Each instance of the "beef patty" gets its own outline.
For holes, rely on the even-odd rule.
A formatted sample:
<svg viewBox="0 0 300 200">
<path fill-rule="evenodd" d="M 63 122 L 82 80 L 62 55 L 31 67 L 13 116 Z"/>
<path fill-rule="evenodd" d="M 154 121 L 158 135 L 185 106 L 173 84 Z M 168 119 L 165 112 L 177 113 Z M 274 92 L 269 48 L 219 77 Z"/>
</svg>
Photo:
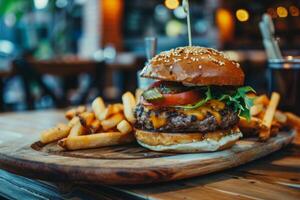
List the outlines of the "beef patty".
<svg viewBox="0 0 300 200">
<path fill-rule="evenodd" d="M 203 119 L 199 120 L 195 115 L 191 114 L 186 114 L 181 110 L 177 108 L 166 107 L 162 107 L 155 109 L 149 109 L 145 108 L 143 104 L 138 104 L 135 111 L 136 119 L 135 128 L 142 130 L 153 131 L 158 132 L 179 133 L 183 133 L 202 132 L 200 133 L 210 132 L 218 130 L 224 130 L 232 127 L 238 123 L 239 119 L 238 114 L 228 107 L 225 107 L 224 109 L 216 111 L 221 115 L 219 121 L 211 112 L 207 112 Z M 151 119 L 151 116 L 159 117 L 164 116 L 164 123 L 158 127 L 155 127 Z"/>
</svg>

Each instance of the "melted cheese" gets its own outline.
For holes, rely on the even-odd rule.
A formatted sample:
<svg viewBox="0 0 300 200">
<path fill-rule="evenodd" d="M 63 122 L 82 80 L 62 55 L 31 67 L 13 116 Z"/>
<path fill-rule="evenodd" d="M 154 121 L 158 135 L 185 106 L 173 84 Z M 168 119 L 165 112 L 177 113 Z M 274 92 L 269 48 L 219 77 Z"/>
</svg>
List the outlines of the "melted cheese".
<svg viewBox="0 0 300 200">
<path fill-rule="evenodd" d="M 204 106 L 198 107 L 200 108 L 189 110 L 191 109 L 183 110 L 178 111 L 189 116 L 193 115 L 194 116 L 200 121 L 204 119 L 209 112 L 212 116 L 213 115 L 219 125 L 221 122 L 222 118 L 218 111 L 223 109 L 225 108 L 225 104 L 223 102 L 216 100 L 210 100 Z M 151 112 L 150 119 L 148 119 L 152 122 L 153 126 L 155 129 L 159 128 L 163 126 L 167 123 L 167 120 L 165 115 L 155 116 L 155 114 Z M 153 109 L 153 107 L 149 106 L 145 106 L 145 107 L 148 111 Z"/>
<path fill-rule="evenodd" d="M 196 117 L 198 121 L 199 120 L 203 120 L 206 114 L 205 112 L 199 112 L 198 108 L 197 110 L 183 110 L 182 113 L 184 113 L 186 115 L 190 115 L 190 116 L 192 115 Z"/>
<path fill-rule="evenodd" d="M 210 113 L 214 116 L 218 124 L 220 124 L 222 119 L 222 118 L 219 112 L 217 111 L 223 110 L 225 107 L 225 103 L 222 102 L 217 100 L 209 100 L 211 101 L 207 102 L 207 107 L 208 105 L 211 109 Z"/>
<path fill-rule="evenodd" d="M 222 102 L 217 100 L 211 100 L 207 102 L 206 105 L 216 110 L 223 110 L 225 107 L 225 103 Z"/>
<path fill-rule="evenodd" d="M 214 111 L 209 112 L 214 116 L 218 124 L 222 123 L 221 122 L 221 116 L 218 112 Z"/>
<path fill-rule="evenodd" d="M 165 116 L 158 116 L 160 117 L 153 115 L 150 116 L 150 120 L 152 123 L 154 128 L 156 129 L 161 127 L 165 125 L 166 124 L 166 120 Z"/>
<path fill-rule="evenodd" d="M 197 120 L 203 120 L 208 113 L 209 113 L 214 116 L 218 124 L 220 124 L 222 118 L 218 111 L 219 110 L 224 109 L 225 105 L 224 103 L 216 100 L 212 100 L 205 105 L 193 110 L 184 110 L 181 112 L 187 115 L 193 115 L 197 117 Z"/>
</svg>

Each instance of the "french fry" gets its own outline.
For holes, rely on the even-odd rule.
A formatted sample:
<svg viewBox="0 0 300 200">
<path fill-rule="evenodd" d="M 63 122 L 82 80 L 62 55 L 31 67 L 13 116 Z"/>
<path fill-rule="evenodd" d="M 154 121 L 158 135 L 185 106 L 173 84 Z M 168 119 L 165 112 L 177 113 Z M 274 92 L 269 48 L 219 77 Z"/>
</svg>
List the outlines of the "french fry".
<svg viewBox="0 0 300 200">
<path fill-rule="evenodd" d="M 274 92 L 273 92 L 271 96 L 270 102 L 267 108 L 263 119 L 263 124 L 269 129 L 265 130 L 262 130 L 259 134 L 259 138 L 263 141 L 267 140 L 270 136 L 270 130 L 275 113 L 277 107 L 280 99 L 280 95 L 278 93 Z"/>
<path fill-rule="evenodd" d="M 91 133 L 95 133 L 101 130 L 101 121 L 97 119 L 95 119 L 91 124 L 89 128 Z"/>
<path fill-rule="evenodd" d="M 82 113 L 86 111 L 87 110 L 86 106 L 78 106 L 77 108 L 73 108 L 68 110 L 67 112 L 66 110 L 65 117 L 70 120 L 77 115 Z"/>
<path fill-rule="evenodd" d="M 117 130 L 121 131 L 119 132 L 126 134 L 124 133 L 129 133 L 133 130 L 131 125 L 130 124 L 130 123 L 125 120 L 122 120 L 117 126 Z"/>
<path fill-rule="evenodd" d="M 75 117 L 76 113 L 76 109 L 74 108 L 70 109 L 69 110 L 65 112 L 65 117 L 69 120 L 70 120 Z"/>
<path fill-rule="evenodd" d="M 270 138 L 271 132 L 271 128 L 267 128 L 269 129 L 261 130 L 259 133 L 259 138 L 261 141 L 265 141 Z"/>
<path fill-rule="evenodd" d="M 65 138 L 59 141 L 58 140 L 58 145 L 67 150 L 73 150 L 84 149 L 100 147 L 116 145 L 125 144 L 134 141 L 134 135 L 132 134 L 123 133 L 119 132 L 107 132 L 103 133 L 98 133 L 89 135 L 77 136 L 73 137 Z"/>
<path fill-rule="evenodd" d="M 288 126 L 293 127 L 294 127 L 299 130 L 300 130 L 300 117 L 294 114 L 289 112 L 285 112 L 285 114 L 287 117 L 287 122 L 286 122 Z"/>
<path fill-rule="evenodd" d="M 116 112 L 120 112 L 123 111 L 124 107 L 122 103 L 116 103 L 111 105 L 114 107 L 114 111 Z"/>
<path fill-rule="evenodd" d="M 41 135 L 40 141 L 45 144 L 61 139 L 67 137 L 70 131 L 70 127 L 68 125 L 64 124 L 58 124 L 57 126 L 49 129 L 42 132 Z"/>
<path fill-rule="evenodd" d="M 105 105 L 103 99 L 101 97 L 97 97 L 92 103 L 92 109 L 94 112 L 96 116 L 99 120 L 103 120 L 101 116 L 101 115 L 104 111 L 105 109 Z"/>
<path fill-rule="evenodd" d="M 122 100 L 124 107 L 124 114 L 127 120 L 133 124 L 136 120 L 134 115 L 134 111 L 136 104 L 136 103 L 135 99 L 132 93 L 131 92 L 127 92 L 122 95 Z"/>
<path fill-rule="evenodd" d="M 254 117 L 251 117 L 250 121 L 249 121 L 245 118 L 244 117 L 240 117 L 239 124 L 239 126 L 243 127 L 254 128 L 258 128 L 262 127 L 263 123 L 262 125 L 262 120 L 258 118 Z"/>
<path fill-rule="evenodd" d="M 104 119 L 108 118 L 108 116 L 112 114 L 111 111 L 112 110 L 108 108 L 109 106 L 106 108 L 105 108 L 103 112 L 99 114 L 97 118 L 100 120 L 106 120 Z"/>
<path fill-rule="evenodd" d="M 256 117 L 260 119 L 263 119 L 265 115 L 265 108 L 264 110 L 260 112 L 260 113 L 255 116 Z"/>
<path fill-rule="evenodd" d="M 250 112 L 251 116 L 255 116 L 259 114 L 259 113 L 263 111 L 264 108 L 262 104 L 255 104 L 257 105 L 253 105 L 250 109 Z"/>
<path fill-rule="evenodd" d="M 103 120 L 104 120 L 108 118 L 113 115 L 123 111 L 123 105 L 121 104 L 111 104 L 113 105 L 108 105 L 106 109 L 105 107 L 105 109 L 99 116 L 100 119 Z"/>
<path fill-rule="evenodd" d="M 76 124 L 80 122 L 80 120 L 78 116 L 73 117 L 68 123 L 68 126 L 71 128 Z"/>
<path fill-rule="evenodd" d="M 87 107 L 85 106 L 78 106 L 76 109 L 76 113 L 77 115 L 87 111 Z"/>
<path fill-rule="evenodd" d="M 104 131 L 106 131 L 115 127 L 119 124 L 117 123 L 120 123 L 124 118 L 123 114 L 119 113 L 118 113 L 107 119 L 102 121 L 101 124 Z"/>
<path fill-rule="evenodd" d="M 246 118 L 240 117 L 239 123 L 238 126 L 242 131 L 243 132 L 251 133 L 255 134 L 260 131 L 263 130 L 267 129 L 267 127 L 263 124 L 261 119 L 255 117 L 251 117 L 250 121 L 249 122 Z"/>
<path fill-rule="evenodd" d="M 78 116 L 80 120 L 81 125 L 86 128 L 88 128 L 94 120 L 95 118 L 95 114 L 91 112 L 85 112 L 83 113 Z"/>
<path fill-rule="evenodd" d="M 287 118 L 286 114 L 283 113 L 283 112 L 276 110 L 275 112 L 274 119 L 279 122 L 279 123 L 284 124 L 287 122 Z"/>
<path fill-rule="evenodd" d="M 267 95 L 262 95 L 258 96 L 258 97 L 254 99 L 254 105 L 261 104 L 265 106 L 268 106 L 269 102 L 269 97 L 268 99 Z"/>
<path fill-rule="evenodd" d="M 69 137 L 71 137 L 83 135 L 87 133 L 87 129 L 82 126 L 80 122 L 77 123 L 72 127 L 68 136 Z"/>
<path fill-rule="evenodd" d="M 139 88 L 137 89 L 136 89 L 135 93 L 135 97 L 136 103 L 139 103 L 140 101 L 141 96 L 144 91 L 142 91 L 144 90 Z"/>
</svg>

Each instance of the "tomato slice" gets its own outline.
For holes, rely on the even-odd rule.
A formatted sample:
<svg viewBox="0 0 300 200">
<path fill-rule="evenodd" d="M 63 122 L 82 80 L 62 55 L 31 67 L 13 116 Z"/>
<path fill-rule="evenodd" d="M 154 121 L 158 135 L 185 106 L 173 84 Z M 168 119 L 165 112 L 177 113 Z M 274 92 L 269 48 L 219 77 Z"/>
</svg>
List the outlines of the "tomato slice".
<svg viewBox="0 0 300 200">
<path fill-rule="evenodd" d="M 198 92 L 193 90 L 188 91 L 179 93 L 171 94 L 163 94 L 164 98 L 163 99 L 151 102 L 148 102 L 144 100 L 143 103 L 144 105 L 161 106 L 168 106 L 183 105 L 192 104 L 198 102 L 200 99 L 201 98 Z"/>
</svg>

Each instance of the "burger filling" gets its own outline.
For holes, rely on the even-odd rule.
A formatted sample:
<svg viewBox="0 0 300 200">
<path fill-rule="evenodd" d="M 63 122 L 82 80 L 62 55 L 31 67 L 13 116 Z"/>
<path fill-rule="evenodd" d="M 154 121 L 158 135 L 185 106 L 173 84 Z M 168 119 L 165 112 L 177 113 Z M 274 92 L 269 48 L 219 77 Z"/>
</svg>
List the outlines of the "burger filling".
<svg viewBox="0 0 300 200">
<path fill-rule="evenodd" d="M 155 108 L 150 106 L 146 106 L 139 104 L 136 109 L 136 118 L 137 116 L 136 128 L 143 130 L 151 130 L 159 132 L 208 132 L 217 130 L 222 129 L 227 129 L 233 126 L 238 123 L 238 114 L 228 107 L 221 109 L 215 109 L 207 105 L 201 107 L 197 109 L 191 110 L 187 110 L 179 108 L 173 108 L 161 107 Z"/>
<path fill-rule="evenodd" d="M 137 105 L 135 114 L 137 119 L 135 127 L 142 130 L 158 132 L 179 133 L 189 133 L 202 132 L 200 133 L 210 132 L 218 130 L 226 130 L 232 128 L 238 123 L 239 115 L 249 119 L 250 115 L 249 110 L 252 104 L 252 99 L 245 95 L 249 92 L 254 92 L 251 87 L 242 87 L 238 88 L 209 86 L 186 86 L 180 83 L 174 82 L 159 81 L 154 83 L 151 87 L 143 93 L 139 104 Z"/>
</svg>

